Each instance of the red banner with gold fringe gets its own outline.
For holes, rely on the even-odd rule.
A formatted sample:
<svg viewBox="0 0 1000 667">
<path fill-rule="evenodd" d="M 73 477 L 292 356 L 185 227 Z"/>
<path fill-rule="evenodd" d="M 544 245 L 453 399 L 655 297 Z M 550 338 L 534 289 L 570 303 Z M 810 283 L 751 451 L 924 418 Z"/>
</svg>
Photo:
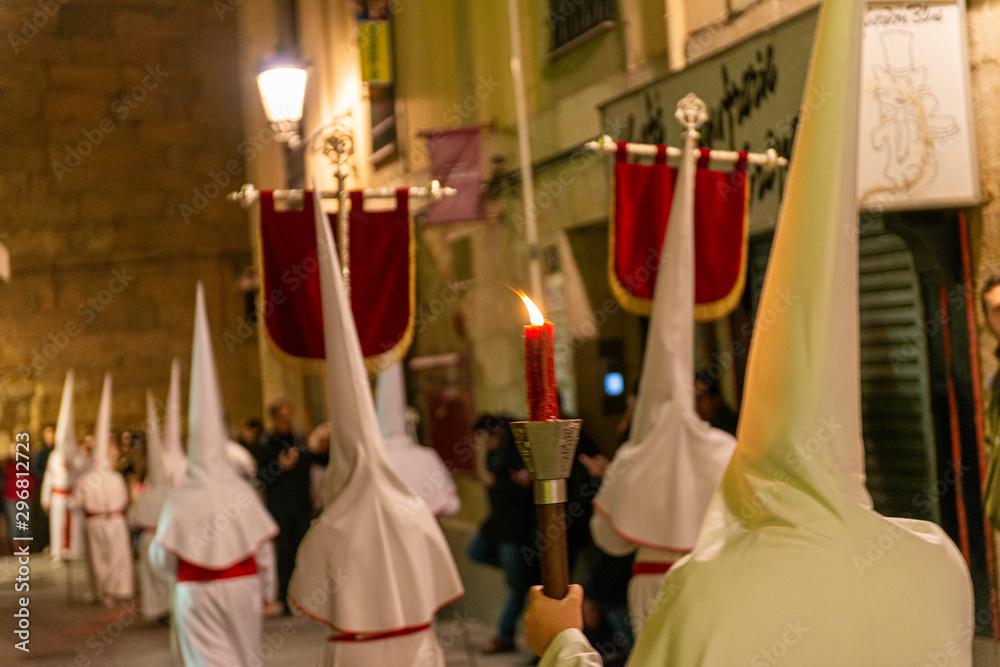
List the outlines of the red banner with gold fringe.
<svg viewBox="0 0 1000 667">
<path fill-rule="evenodd" d="M 414 236 L 408 209 L 408 190 L 397 190 L 395 210 L 365 212 L 361 191 L 352 191 L 350 219 L 351 295 L 352 308 L 367 368 L 373 374 L 402 358 L 412 342 L 415 295 Z M 263 314 L 266 333 L 273 344 L 286 355 L 303 359 L 320 360 L 325 359 L 312 191 L 305 191 L 302 209 L 276 210 L 272 192 L 261 191 L 260 249 L 262 284 L 262 302 L 259 309 Z"/>
<path fill-rule="evenodd" d="M 615 161 L 611 221 L 609 227 L 609 281 L 616 298 L 627 311 L 648 316 L 673 196 L 677 170 L 666 164 L 666 147 L 658 146 L 654 165 L 628 163 L 624 142 L 619 142 Z M 742 152 L 733 170 L 725 172 L 708 169 L 708 149 L 701 149 L 695 184 L 695 318 L 701 321 L 715 319 L 731 312 L 739 302 L 745 285 L 748 236 L 748 198 L 746 153 Z"/>
</svg>

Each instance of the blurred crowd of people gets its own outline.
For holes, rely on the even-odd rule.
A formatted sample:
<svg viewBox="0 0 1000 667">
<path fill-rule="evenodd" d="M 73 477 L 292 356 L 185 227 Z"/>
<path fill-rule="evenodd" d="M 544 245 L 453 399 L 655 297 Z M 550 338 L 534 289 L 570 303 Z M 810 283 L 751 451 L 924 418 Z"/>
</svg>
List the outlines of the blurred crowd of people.
<svg viewBox="0 0 1000 667">
<path fill-rule="evenodd" d="M 490 506 L 488 515 L 468 544 L 466 553 L 472 561 L 502 569 L 507 588 L 495 636 L 482 649 L 484 655 L 516 651 L 514 636 L 531 587 L 541 583 L 539 553 L 546 539 L 537 526 L 531 479 L 515 443 L 510 423 L 517 420 L 505 413 L 482 414 L 473 425 L 473 440 L 477 453 L 477 477 L 487 490 Z M 627 590 L 633 571 L 634 554 L 612 557 L 592 542 L 589 526 L 593 501 L 610 460 L 599 451 L 610 451 L 629 440 L 637 387 L 633 385 L 626 398 L 626 409 L 616 429 L 616 442 L 601 448 L 583 432 L 577 447 L 577 457 L 567 484 L 567 536 L 570 565 L 574 580 L 582 583 L 585 593 L 583 608 L 584 631 L 594 648 L 600 652 L 607 667 L 624 665 L 631 651 L 634 640 L 627 599 Z M 715 427 L 735 435 L 737 415 L 724 399 L 715 378 L 705 371 L 696 374 L 694 385 L 695 407 L 700 418 Z"/>
<path fill-rule="evenodd" d="M 277 591 L 274 601 L 265 605 L 265 612 L 290 612 L 284 604 L 298 549 L 311 521 L 323 507 L 321 485 L 329 454 L 329 424 L 321 424 L 308 434 L 293 422 L 293 405 L 281 398 L 268 406 L 269 431 L 260 418 L 245 419 L 235 430 L 225 452 L 234 469 L 257 489 L 281 531 L 275 540 Z M 531 586 L 540 583 L 539 557 L 545 538 L 536 526 L 531 478 L 516 447 L 510 425 L 514 417 L 501 413 L 480 415 L 471 431 L 477 454 L 477 477 L 487 491 L 490 512 L 468 544 L 467 553 L 472 561 L 502 569 L 507 588 L 495 637 L 482 649 L 486 654 L 515 651 L 514 636 Z M 593 544 L 588 526 L 594 498 L 610 460 L 599 451 L 608 451 L 628 440 L 635 394 L 632 389 L 612 447 L 599 447 L 583 434 L 568 484 L 567 531 L 571 569 L 585 588 L 584 627 L 593 645 L 601 651 L 607 665 L 624 664 L 633 642 L 626 595 L 634 556 L 617 557 L 606 554 Z M 30 489 L 32 546 L 35 551 L 44 551 L 50 543 L 46 507 L 40 492 L 55 443 L 55 425 L 46 423 L 32 452 Z M 125 479 L 131 499 L 142 492 L 146 473 L 146 433 L 142 430 L 126 430 L 110 434 L 109 455 L 114 470 Z M 717 382 L 704 371 L 694 379 L 695 405 L 700 417 L 717 428 L 734 433 L 737 420 L 736 412 L 723 400 Z M 3 542 L 9 551 L 16 504 L 14 443 L 3 466 L 2 498 L 6 523 Z M 79 444 L 80 460 L 74 464 L 85 469 L 95 438 L 89 433 Z M 139 527 L 132 526 L 133 547 L 138 544 Z"/>
<path fill-rule="evenodd" d="M 226 457 L 235 470 L 261 493 L 281 532 L 276 540 L 278 601 L 284 600 L 297 549 L 312 519 L 322 507 L 320 483 L 327 460 L 328 439 L 316 438 L 308 447 L 305 433 L 292 424 L 292 405 L 282 398 L 268 407 L 272 427 L 268 432 L 260 418 L 245 419 L 235 430 L 226 448 Z M 32 440 L 28 482 L 31 549 L 35 552 L 46 552 L 50 545 L 47 495 L 43 490 L 49 459 L 55 447 L 55 424 L 45 423 L 38 440 Z M 131 501 L 144 491 L 146 476 L 146 431 L 139 429 L 111 431 L 109 439 L 108 456 L 114 471 L 124 478 Z M 13 553 L 13 540 L 18 498 L 16 443 L 12 440 L 2 464 L 0 479 L 0 498 L 5 519 L 0 526 L 0 542 L 2 553 Z M 78 472 L 88 470 L 95 436 L 90 431 L 78 444 L 76 459 L 71 467 Z M 140 527 L 132 526 L 132 545 L 137 548 Z M 266 611 L 280 610 L 280 606 L 272 605 Z"/>
</svg>

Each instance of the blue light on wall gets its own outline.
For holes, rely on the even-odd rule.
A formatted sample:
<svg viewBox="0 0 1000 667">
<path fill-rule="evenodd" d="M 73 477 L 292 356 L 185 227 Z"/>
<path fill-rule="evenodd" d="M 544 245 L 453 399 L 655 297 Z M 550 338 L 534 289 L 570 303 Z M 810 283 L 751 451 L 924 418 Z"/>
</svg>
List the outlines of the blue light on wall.
<svg viewBox="0 0 1000 667">
<path fill-rule="evenodd" d="M 610 372 L 605 374 L 604 379 L 604 390 L 606 395 L 611 396 L 621 396 L 624 390 L 624 382 L 623 375 L 618 372 Z"/>
</svg>

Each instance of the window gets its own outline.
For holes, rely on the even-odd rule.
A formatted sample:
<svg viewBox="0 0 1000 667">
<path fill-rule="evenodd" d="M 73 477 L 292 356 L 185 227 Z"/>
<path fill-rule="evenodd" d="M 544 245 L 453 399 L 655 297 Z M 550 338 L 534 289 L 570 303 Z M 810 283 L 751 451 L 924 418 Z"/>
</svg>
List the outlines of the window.
<svg viewBox="0 0 1000 667">
<path fill-rule="evenodd" d="M 396 130 L 395 101 L 392 84 L 381 84 L 369 83 L 369 93 L 371 124 L 372 148 L 371 158 L 372 162 L 377 164 L 396 155 Z"/>
<path fill-rule="evenodd" d="M 397 155 L 395 105 L 393 82 L 391 14 L 390 3 L 385 0 L 365 0 L 357 4 L 355 17 L 357 21 L 359 54 L 361 61 L 362 80 L 367 84 L 369 95 L 372 146 L 370 160 L 377 165 Z"/>
<path fill-rule="evenodd" d="M 550 0 L 550 11 L 548 17 L 552 32 L 552 46 L 549 57 L 557 57 L 577 44 L 614 26 L 617 16 L 615 0 Z"/>
</svg>

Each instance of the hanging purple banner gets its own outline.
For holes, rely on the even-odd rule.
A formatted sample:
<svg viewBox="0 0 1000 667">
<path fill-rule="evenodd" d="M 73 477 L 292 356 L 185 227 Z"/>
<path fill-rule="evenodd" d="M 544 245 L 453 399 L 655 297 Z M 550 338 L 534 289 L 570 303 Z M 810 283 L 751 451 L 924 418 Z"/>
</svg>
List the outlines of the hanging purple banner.
<svg viewBox="0 0 1000 667">
<path fill-rule="evenodd" d="M 481 219 L 481 147 L 480 138 L 482 125 L 440 129 L 422 133 L 427 142 L 428 153 L 432 178 L 437 180 L 444 186 L 455 188 L 458 193 L 454 196 L 443 198 L 428 208 L 425 222 L 433 224 Z"/>
</svg>

